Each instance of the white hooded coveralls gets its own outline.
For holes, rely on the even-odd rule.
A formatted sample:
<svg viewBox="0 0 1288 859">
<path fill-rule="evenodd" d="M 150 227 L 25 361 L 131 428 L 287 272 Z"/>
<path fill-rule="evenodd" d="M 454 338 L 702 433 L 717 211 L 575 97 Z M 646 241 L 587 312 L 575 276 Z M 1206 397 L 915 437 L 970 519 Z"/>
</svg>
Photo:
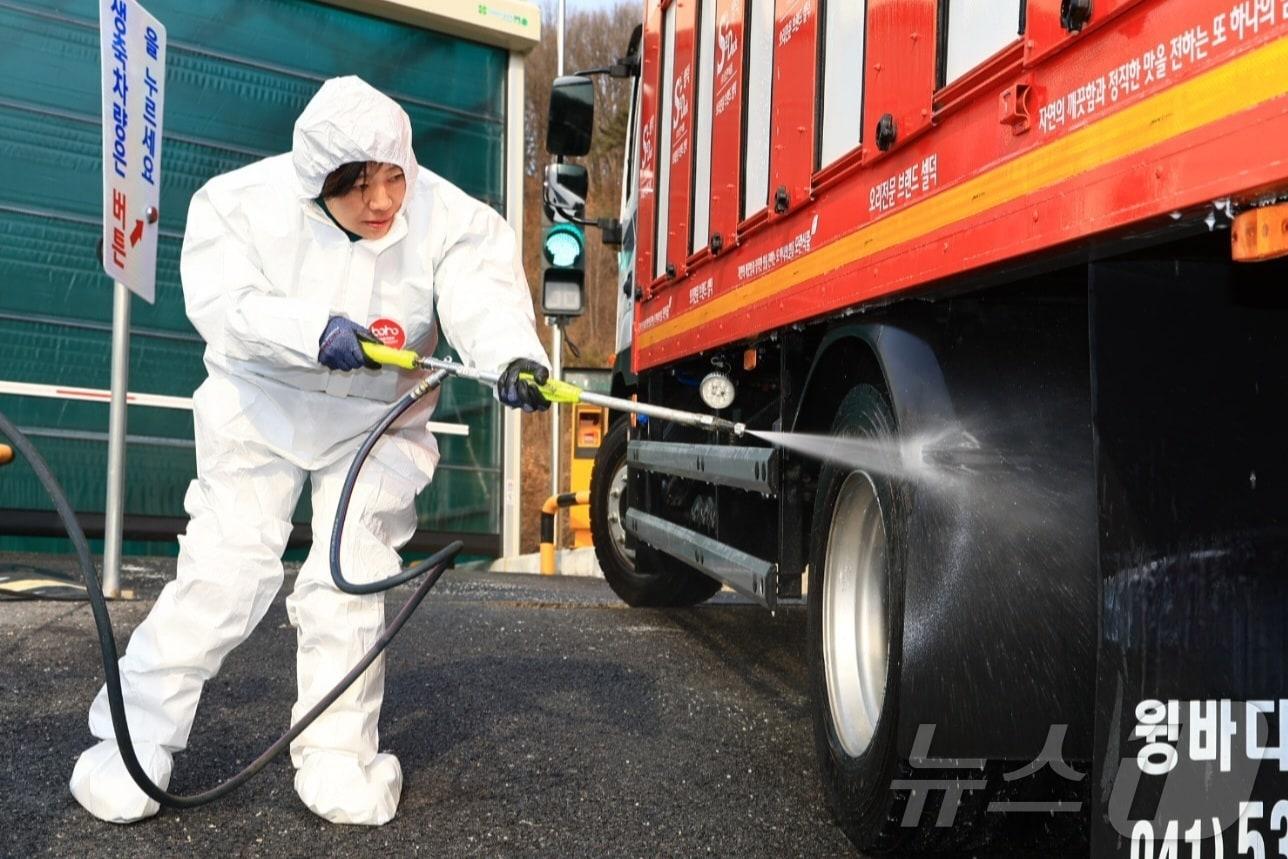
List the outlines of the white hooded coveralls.
<svg viewBox="0 0 1288 859">
<path fill-rule="evenodd" d="M 177 574 L 134 634 L 120 665 L 129 722 L 141 761 L 163 788 L 170 781 L 171 752 L 185 748 L 203 684 L 264 616 L 284 577 L 281 559 L 304 482 L 311 482 L 314 541 L 286 607 L 298 634 L 298 697 L 291 720 L 299 719 L 360 658 L 383 629 L 384 596 L 340 593 L 331 582 L 327 553 L 340 488 L 356 448 L 391 403 L 414 385 L 418 377 L 389 370 L 330 371 L 318 363 L 319 338 L 329 318 L 338 314 L 373 328 L 388 344 L 431 352 L 439 326 L 465 362 L 495 372 L 521 356 L 549 366 L 535 331 L 532 305 L 512 229 L 495 212 L 415 162 L 409 118 L 396 103 L 355 77 L 327 80 L 296 122 L 292 151 L 211 179 L 191 200 L 180 268 L 188 316 L 205 341 L 208 377 L 193 396 L 197 473 L 184 500 L 190 523 L 181 539 Z M 291 746 L 297 792 L 313 811 L 334 822 L 381 824 L 394 817 L 403 780 L 397 758 L 378 749 L 378 721 L 383 692 L 383 656 Z M 426 397 L 377 445 L 358 483 L 346 526 L 342 563 L 347 578 L 361 582 L 382 579 L 399 569 L 398 551 L 415 530 L 414 496 L 430 481 L 439 454 L 425 423 L 433 406 Z M 327 175 L 342 164 L 361 161 L 396 163 L 406 173 L 406 199 L 384 238 L 352 242 L 315 202 Z M 118 823 L 141 818 L 159 810 L 129 779 L 116 747 L 104 688 L 90 707 L 90 731 L 104 741 L 80 756 L 71 779 L 72 793 L 92 814 Z"/>
</svg>

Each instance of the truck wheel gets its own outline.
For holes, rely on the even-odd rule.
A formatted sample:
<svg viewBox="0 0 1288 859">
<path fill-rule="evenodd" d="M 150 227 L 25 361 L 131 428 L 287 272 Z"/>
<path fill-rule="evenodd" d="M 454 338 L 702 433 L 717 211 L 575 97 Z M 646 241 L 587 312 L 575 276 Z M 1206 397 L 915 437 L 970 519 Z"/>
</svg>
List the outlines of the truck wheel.
<svg viewBox="0 0 1288 859">
<path fill-rule="evenodd" d="M 628 507 L 626 454 L 629 431 L 629 420 L 614 421 L 597 452 L 591 483 L 590 516 L 592 535 L 597 560 L 608 584 L 623 601 L 634 607 L 675 607 L 692 605 L 705 601 L 720 589 L 720 583 L 662 553 L 637 543 L 625 530 L 625 514 Z"/>
<path fill-rule="evenodd" d="M 877 853 L 897 849 L 908 831 L 900 829 L 896 790 L 892 790 L 898 764 L 895 741 L 898 707 L 899 670 L 902 653 L 903 580 L 899 540 L 900 529 L 899 486 L 889 476 L 859 463 L 843 466 L 828 463 L 821 469 L 812 526 L 808 594 L 808 669 L 814 713 L 815 743 L 827 798 L 841 828 L 861 851 Z M 851 390 L 841 403 L 832 427 L 832 435 L 895 440 L 893 415 L 884 397 L 874 386 L 863 384 Z"/>
</svg>

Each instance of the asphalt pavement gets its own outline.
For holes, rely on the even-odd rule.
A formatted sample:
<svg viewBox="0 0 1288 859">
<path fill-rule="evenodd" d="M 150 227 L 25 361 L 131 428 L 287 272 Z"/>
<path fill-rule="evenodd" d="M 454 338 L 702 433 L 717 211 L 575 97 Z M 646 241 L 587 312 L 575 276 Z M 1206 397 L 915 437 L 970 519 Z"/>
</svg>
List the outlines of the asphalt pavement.
<svg viewBox="0 0 1288 859">
<path fill-rule="evenodd" d="M 284 754 L 241 790 L 211 805 L 126 826 L 101 823 L 77 806 L 66 786 L 76 756 L 91 743 L 85 711 L 103 677 L 90 614 L 85 603 L 0 602 L 0 639 L 4 651 L 0 708 L 0 790 L 6 822 L 0 829 L 0 855 L 9 856 L 273 855 L 606 856 L 855 856 L 826 811 L 814 761 L 803 652 L 805 617 L 799 605 L 770 613 L 729 593 L 693 610 L 629 610 L 597 579 L 449 572 L 391 648 L 380 744 L 400 757 L 405 780 L 398 816 L 380 829 L 332 825 L 311 814 L 294 795 L 290 762 Z M 294 581 L 289 566 L 287 583 L 263 623 L 207 686 L 188 751 L 177 757 L 172 791 L 202 790 L 240 768 L 286 729 L 294 693 L 294 636 L 282 604 Z M 121 646 L 173 572 L 173 560 L 127 559 L 124 580 L 140 598 L 110 605 Z M 0 566 L 17 562 L 72 571 L 56 557 L 0 555 Z M 388 595 L 390 615 L 410 591 L 404 586 Z"/>
</svg>

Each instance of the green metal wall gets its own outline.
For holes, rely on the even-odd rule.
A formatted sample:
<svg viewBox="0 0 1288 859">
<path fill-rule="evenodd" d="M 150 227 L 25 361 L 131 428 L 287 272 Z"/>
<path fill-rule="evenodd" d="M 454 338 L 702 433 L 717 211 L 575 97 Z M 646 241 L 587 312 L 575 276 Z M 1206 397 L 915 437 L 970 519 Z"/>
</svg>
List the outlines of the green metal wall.
<svg viewBox="0 0 1288 859">
<path fill-rule="evenodd" d="M 325 77 L 355 73 L 397 99 L 411 116 L 418 161 L 503 212 L 506 51 L 303 0 L 145 0 L 144 5 L 168 27 L 161 233 L 156 304 L 133 303 L 130 390 L 188 397 L 204 377 L 201 342 L 184 315 L 177 259 L 190 195 L 211 176 L 290 148 L 293 121 Z M 112 289 L 95 256 L 101 214 L 100 103 L 97 4 L 91 0 L 0 0 L 0 380 L 108 389 Z M 497 407 L 483 389 L 459 385 L 445 391 L 435 419 L 469 423 L 470 437 L 441 437 L 443 464 L 419 504 L 421 528 L 495 535 L 500 532 L 500 420 Z M 105 494 L 107 405 L 0 395 L 0 408 L 31 432 L 81 512 L 102 512 Z M 129 407 L 126 516 L 183 516 L 182 496 L 195 471 L 190 412 Z M 16 464 L 0 470 L 0 526 L 7 511 L 51 508 L 27 466 Z M 44 541 L 0 537 L 0 549 L 44 547 Z"/>
</svg>

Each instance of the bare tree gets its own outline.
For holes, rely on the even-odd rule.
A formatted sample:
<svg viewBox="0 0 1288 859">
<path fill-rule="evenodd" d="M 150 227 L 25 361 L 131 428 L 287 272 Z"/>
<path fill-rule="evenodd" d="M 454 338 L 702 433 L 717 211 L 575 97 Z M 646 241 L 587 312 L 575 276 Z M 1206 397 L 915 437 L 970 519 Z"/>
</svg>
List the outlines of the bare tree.
<svg viewBox="0 0 1288 859">
<path fill-rule="evenodd" d="M 524 263 L 536 306 L 540 309 L 542 207 L 541 184 L 544 166 L 552 159 L 545 152 L 548 102 L 557 67 L 555 2 L 543 0 L 542 42 L 527 56 L 525 79 Z M 617 217 L 620 201 L 624 143 L 626 139 L 631 91 L 630 82 L 598 75 L 596 82 L 595 128 L 591 152 L 577 162 L 586 165 L 589 182 L 586 212 L 589 218 Z M 613 359 L 616 318 L 617 249 L 602 245 L 597 229 L 587 228 L 586 313 L 567 326 L 567 338 L 579 346 L 581 357 L 563 356 L 573 366 L 610 367 Z M 642 2 L 624 2 L 607 10 L 579 11 L 566 15 L 565 73 L 607 65 L 625 54 L 631 32 L 641 19 Z M 543 417 L 524 419 L 523 446 L 525 453 L 522 480 L 522 542 L 525 552 L 536 548 L 540 505 L 549 492 L 549 420 Z M 539 324 L 543 343 L 549 350 L 551 342 L 549 327 Z M 567 439 L 566 419 L 560 433 Z M 566 457 L 560 470 L 567 474 Z"/>
</svg>

